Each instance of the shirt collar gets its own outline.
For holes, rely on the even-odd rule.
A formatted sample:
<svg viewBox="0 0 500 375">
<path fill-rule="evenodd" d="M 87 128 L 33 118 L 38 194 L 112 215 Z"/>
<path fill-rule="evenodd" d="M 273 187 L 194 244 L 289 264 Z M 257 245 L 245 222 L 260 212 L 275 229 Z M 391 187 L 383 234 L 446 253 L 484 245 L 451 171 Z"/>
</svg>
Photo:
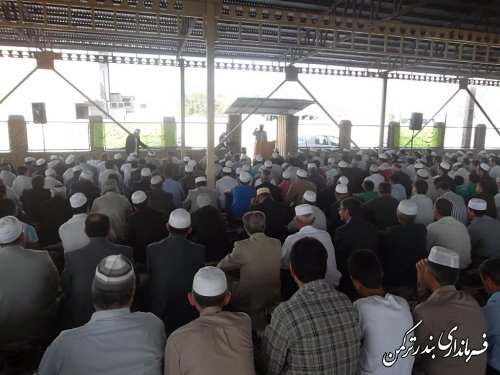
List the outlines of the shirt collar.
<svg viewBox="0 0 500 375">
<path fill-rule="evenodd" d="M 203 309 L 200 313 L 200 316 L 212 316 L 222 311 L 221 307 L 219 306 L 210 306 L 212 307 L 207 307 Z"/>
<path fill-rule="evenodd" d="M 435 290 L 429 298 L 429 299 L 433 298 L 437 298 L 435 296 L 439 295 L 439 294 L 451 292 L 455 292 L 457 291 L 455 286 L 453 285 L 444 285 L 446 286 L 442 286 Z"/>
<path fill-rule="evenodd" d="M 93 321 L 110 318 L 121 316 L 128 314 L 130 314 L 130 308 L 126 307 L 124 308 L 115 309 L 96 311 L 98 312 L 94 312 L 90 320 L 91 322 Z"/>
<path fill-rule="evenodd" d="M 303 227 L 298 231 L 301 232 L 314 232 L 315 230 L 315 229 L 312 225 L 308 225 Z"/>
</svg>

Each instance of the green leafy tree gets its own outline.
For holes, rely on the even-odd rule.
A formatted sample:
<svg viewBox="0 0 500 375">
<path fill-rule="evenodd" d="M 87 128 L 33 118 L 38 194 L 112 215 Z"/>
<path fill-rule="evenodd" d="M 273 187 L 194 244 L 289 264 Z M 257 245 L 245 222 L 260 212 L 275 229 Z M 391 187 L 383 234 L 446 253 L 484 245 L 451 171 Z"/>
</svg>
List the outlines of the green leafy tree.
<svg viewBox="0 0 500 375">
<path fill-rule="evenodd" d="M 190 116 L 195 115 L 205 115 L 207 112 L 207 97 L 205 93 L 200 91 L 198 91 L 186 96 L 186 114 Z M 215 102 L 215 114 L 223 114 L 227 106 L 225 98 L 217 95 Z"/>
</svg>

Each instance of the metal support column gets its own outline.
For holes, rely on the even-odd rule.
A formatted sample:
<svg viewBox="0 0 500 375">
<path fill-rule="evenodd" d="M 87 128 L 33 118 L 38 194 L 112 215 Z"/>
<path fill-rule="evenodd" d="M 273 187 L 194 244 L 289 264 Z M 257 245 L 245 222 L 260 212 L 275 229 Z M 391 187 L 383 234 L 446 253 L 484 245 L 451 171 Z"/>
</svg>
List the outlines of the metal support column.
<svg viewBox="0 0 500 375">
<path fill-rule="evenodd" d="M 381 108 L 380 126 L 379 141 L 379 147 L 378 149 L 380 153 L 383 148 L 384 144 L 385 117 L 386 113 L 387 88 L 388 80 L 387 75 L 386 73 L 383 77 L 382 97 Z"/>
<path fill-rule="evenodd" d="M 480 104 L 477 100 L 474 95 L 468 87 L 466 87 L 464 88 L 469 95 L 477 106 L 481 111 L 493 127 L 497 133 L 499 135 L 500 135 L 500 131 L 499 130 L 495 125 L 491 119 Z"/>
<path fill-rule="evenodd" d="M 206 58 L 207 60 L 206 66 L 207 72 L 207 168 L 206 166 L 207 183 L 208 187 L 213 188 L 215 187 L 215 178 L 214 157 L 215 147 L 214 149 L 215 108 L 214 67 L 215 69 L 214 59 L 216 31 L 215 16 L 215 7 L 214 0 L 209 0 L 206 2 L 207 10 L 205 21 Z"/>
<path fill-rule="evenodd" d="M 179 59 L 180 75 L 180 81 L 181 109 L 181 158 L 185 157 L 185 60 L 181 58 Z"/>
<path fill-rule="evenodd" d="M 38 69 L 38 67 L 36 67 L 26 75 L 15 87 L 11 90 L 0 100 L 0 104 L 1 104 L 14 92 Z"/>
</svg>

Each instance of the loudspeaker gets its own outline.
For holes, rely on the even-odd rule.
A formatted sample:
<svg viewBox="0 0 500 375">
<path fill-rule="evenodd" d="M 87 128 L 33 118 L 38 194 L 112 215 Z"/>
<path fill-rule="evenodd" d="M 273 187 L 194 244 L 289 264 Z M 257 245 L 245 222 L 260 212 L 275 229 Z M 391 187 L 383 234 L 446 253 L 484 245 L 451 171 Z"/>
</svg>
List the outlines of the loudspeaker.
<svg viewBox="0 0 500 375">
<path fill-rule="evenodd" d="M 45 107 L 45 103 L 41 102 L 42 103 L 32 103 L 33 122 L 39 124 L 43 124 L 47 123 L 47 120 Z"/>
<path fill-rule="evenodd" d="M 411 114 L 410 125 L 410 130 L 416 130 L 418 131 L 422 129 L 423 115 L 422 113 L 413 113 Z"/>
</svg>

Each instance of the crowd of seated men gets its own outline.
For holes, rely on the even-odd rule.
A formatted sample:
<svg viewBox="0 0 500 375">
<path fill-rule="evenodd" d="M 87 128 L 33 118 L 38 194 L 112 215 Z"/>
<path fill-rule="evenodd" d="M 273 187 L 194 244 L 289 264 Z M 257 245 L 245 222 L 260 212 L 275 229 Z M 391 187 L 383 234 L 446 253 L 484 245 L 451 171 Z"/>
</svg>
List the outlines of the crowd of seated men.
<svg viewBox="0 0 500 375">
<path fill-rule="evenodd" d="M 27 156 L 22 165 L 15 166 L 5 159 L 0 163 L 0 373 L 11 374 L 316 374 L 498 374 L 500 370 L 500 157 L 486 152 L 460 151 L 439 155 L 432 151 L 341 151 L 301 152 L 284 158 L 276 148 L 270 159 L 221 152 L 215 159 L 216 188 L 208 187 L 205 161 L 186 156 L 180 160 L 171 153 L 160 159 L 151 150 L 144 155 L 104 155 L 98 160 L 72 155 L 35 159 Z"/>
</svg>

